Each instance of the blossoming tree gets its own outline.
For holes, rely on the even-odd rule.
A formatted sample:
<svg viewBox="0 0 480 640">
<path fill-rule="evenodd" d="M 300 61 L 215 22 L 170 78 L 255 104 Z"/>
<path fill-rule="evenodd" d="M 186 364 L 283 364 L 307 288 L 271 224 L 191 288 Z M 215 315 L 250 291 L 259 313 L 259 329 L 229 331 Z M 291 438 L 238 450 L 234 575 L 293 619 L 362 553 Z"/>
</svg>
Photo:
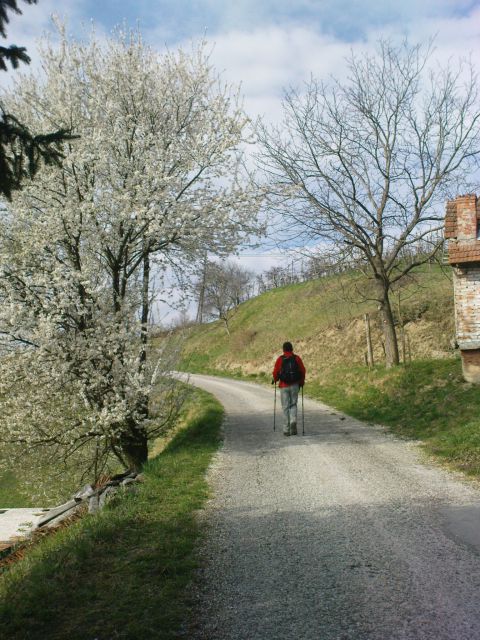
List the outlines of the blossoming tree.
<svg viewBox="0 0 480 640">
<path fill-rule="evenodd" d="M 154 277 L 170 263 L 185 271 L 207 251 L 218 254 L 231 251 L 255 226 L 257 200 L 247 181 L 242 179 L 240 146 L 245 139 L 248 122 L 232 89 L 221 83 L 210 66 L 204 47 L 160 55 L 144 46 L 138 34 L 120 33 L 103 45 L 94 36 L 85 44 L 68 39 L 61 27 L 61 47 L 43 43 L 44 78 L 25 76 L 5 99 L 32 129 L 54 121 L 80 137 L 65 144 L 63 167 L 48 167 L 16 195 L 0 217 L 0 326 L 3 348 L 0 389 L 2 437 L 19 449 L 53 452 L 64 460 L 82 454 L 97 476 L 113 454 L 127 467 L 138 469 L 147 459 L 149 441 L 157 435 L 171 410 L 171 380 L 165 374 L 170 365 L 165 353 L 154 355 L 148 340 Z M 160 417 L 151 418 L 151 393 L 160 380 L 164 390 Z"/>
</svg>

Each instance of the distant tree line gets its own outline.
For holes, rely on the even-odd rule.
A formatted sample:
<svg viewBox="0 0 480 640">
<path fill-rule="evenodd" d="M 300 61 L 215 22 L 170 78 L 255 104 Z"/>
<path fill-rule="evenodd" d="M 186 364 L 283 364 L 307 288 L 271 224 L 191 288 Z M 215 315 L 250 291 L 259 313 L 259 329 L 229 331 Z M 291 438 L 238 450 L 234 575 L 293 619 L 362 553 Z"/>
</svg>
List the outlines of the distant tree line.
<svg viewBox="0 0 480 640">
<path fill-rule="evenodd" d="M 198 301 L 198 305 L 196 321 L 201 323 L 205 320 L 217 319 L 222 321 L 228 334 L 230 333 L 229 326 L 229 320 L 231 316 L 241 303 L 252 297 L 253 293 L 254 274 L 233 261 L 220 262 L 205 260 L 201 276 L 194 283 L 194 288 Z"/>
<path fill-rule="evenodd" d="M 193 323 L 201 323 L 206 321 L 221 320 L 229 334 L 229 319 L 241 303 L 276 288 L 340 274 L 349 271 L 364 272 L 366 265 L 361 253 L 356 253 L 347 247 L 343 252 L 326 250 L 309 256 L 295 257 L 286 256 L 284 265 L 275 265 L 257 275 L 233 261 L 217 262 L 208 260 L 204 262 L 200 276 L 193 281 L 193 293 L 197 303 L 197 313 L 194 321 L 188 317 L 188 312 L 184 308 L 173 322 L 174 326 L 186 326 Z M 399 255 L 405 265 L 429 262 L 443 263 L 443 242 L 438 232 L 403 247 Z M 436 251 L 432 252 L 432 247 L 436 247 Z"/>
</svg>

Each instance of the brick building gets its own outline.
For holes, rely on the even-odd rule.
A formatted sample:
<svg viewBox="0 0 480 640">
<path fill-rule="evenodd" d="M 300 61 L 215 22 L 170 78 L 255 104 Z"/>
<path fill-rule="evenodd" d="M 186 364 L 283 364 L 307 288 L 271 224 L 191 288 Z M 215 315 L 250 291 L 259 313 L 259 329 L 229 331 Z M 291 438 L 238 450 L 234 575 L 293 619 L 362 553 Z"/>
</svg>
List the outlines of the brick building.
<svg viewBox="0 0 480 640">
<path fill-rule="evenodd" d="M 453 268 L 454 279 L 456 339 L 460 349 L 462 358 L 463 375 L 467 381 L 480 383 L 480 199 L 471 194 L 458 197 L 454 200 L 448 202 L 445 221 L 445 237 L 448 241 L 448 259 Z"/>
</svg>

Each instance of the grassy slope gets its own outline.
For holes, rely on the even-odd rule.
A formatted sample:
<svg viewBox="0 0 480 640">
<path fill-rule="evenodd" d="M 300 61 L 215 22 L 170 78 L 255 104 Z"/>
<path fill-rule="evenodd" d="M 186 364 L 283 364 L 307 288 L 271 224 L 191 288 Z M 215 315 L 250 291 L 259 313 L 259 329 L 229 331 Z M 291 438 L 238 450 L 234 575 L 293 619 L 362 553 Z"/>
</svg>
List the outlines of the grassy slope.
<svg viewBox="0 0 480 640">
<path fill-rule="evenodd" d="M 192 328 L 184 351 L 183 368 L 192 371 L 240 372 L 244 375 L 268 373 L 283 341 L 289 338 L 308 364 L 310 375 L 319 376 L 324 371 L 343 363 L 363 363 L 365 348 L 363 313 L 369 312 L 372 318 L 372 330 L 376 361 L 383 360 L 380 321 L 373 301 L 359 303 L 356 290 L 361 284 L 352 274 L 340 277 L 335 276 L 273 290 L 242 304 L 230 322 L 231 337 L 227 335 L 222 324 L 214 323 Z M 401 292 L 401 308 L 413 358 L 451 355 L 450 342 L 453 336 L 453 298 L 451 280 L 438 267 L 426 268 L 417 274 L 417 283 L 405 287 Z M 393 302 L 397 308 L 397 296 Z"/>
<path fill-rule="evenodd" d="M 0 579 L 0 620 L 1 636 L 13 640 L 39 640 L 44 638 L 78 640 L 93 638 L 100 640 L 143 638 L 165 639 L 177 637 L 178 629 L 188 615 L 185 587 L 191 579 L 196 563 L 194 549 L 200 531 L 195 514 L 209 494 L 204 474 L 219 443 L 222 408 L 210 395 L 196 391 L 195 399 L 186 418 L 186 424 L 159 456 L 149 462 L 145 471 L 145 482 L 140 485 L 136 495 L 125 496 L 94 517 L 86 517 L 67 528 L 43 540 Z"/>
<path fill-rule="evenodd" d="M 460 360 L 454 356 L 450 344 L 454 332 L 452 281 L 438 268 L 425 267 L 417 276 L 417 284 L 403 288 L 401 308 L 413 361 L 389 371 L 379 364 L 370 372 L 363 364 L 365 345 L 365 332 L 362 314 L 368 311 L 372 316 L 373 337 L 376 361 L 382 362 L 381 331 L 375 309 L 370 303 L 353 304 L 354 276 L 333 277 L 275 290 L 241 305 L 231 322 L 231 336 L 217 323 L 193 328 L 186 343 L 182 365 L 186 370 L 253 377 L 260 381 L 269 381 L 273 362 L 283 341 L 289 338 L 306 363 L 308 374 L 306 393 L 364 421 L 384 424 L 400 435 L 422 440 L 427 452 L 437 455 L 454 467 L 480 477 L 480 389 L 462 381 Z"/>
<path fill-rule="evenodd" d="M 3 508 L 28 507 L 35 507 L 34 502 L 13 472 L 6 472 L 0 475 L 0 506 Z"/>
</svg>

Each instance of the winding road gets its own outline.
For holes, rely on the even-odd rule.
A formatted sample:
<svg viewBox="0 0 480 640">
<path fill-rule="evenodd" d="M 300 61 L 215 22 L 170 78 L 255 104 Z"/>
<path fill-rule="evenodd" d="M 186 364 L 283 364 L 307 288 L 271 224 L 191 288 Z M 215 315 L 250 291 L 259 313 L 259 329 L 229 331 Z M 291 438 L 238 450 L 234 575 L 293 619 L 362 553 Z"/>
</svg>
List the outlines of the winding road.
<svg viewBox="0 0 480 640">
<path fill-rule="evenodd" d="M 226 408 L 225 441 L 208 474 L 214 494 L 205 513 L 207 533 L 202 552 L 203 564 L 193 596 L 196 610 L 195 621 L 185 634 L 190 638 L 211 640 L 480 640 L 480 489 L 425 460 L 417 444 L 395 438 L 380 427 L 366 425 L 317 402 L 305 399 L 305 436 L 283 437 L 278 402 L 277 431 L 272 430 L 273 389 L 239 381 L 195 375 L 189 381 L 214 394 Z"/>
</svg>

